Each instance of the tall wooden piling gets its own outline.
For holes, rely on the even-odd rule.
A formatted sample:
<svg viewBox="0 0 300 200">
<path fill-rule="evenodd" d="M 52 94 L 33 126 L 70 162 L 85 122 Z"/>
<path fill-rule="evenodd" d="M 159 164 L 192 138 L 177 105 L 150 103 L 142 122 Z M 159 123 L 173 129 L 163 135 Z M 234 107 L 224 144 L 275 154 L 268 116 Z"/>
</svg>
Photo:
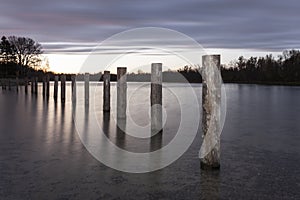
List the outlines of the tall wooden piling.
<svg viewBox="0 0 300 200">
<path fill-rule="evenodd" d="M 127 77 L 126 73 L 127 69 L 126 67 L 118 67 L 117 70 L 117 108 L 117 118 L 123 119 L 121 118 L 126 118 L 127 97 Z"/>
<path fill-rule="evenodd" d="M 151 133 L 154 134 L 162 130 L 162 63 L 153 63 L 151 66 L 151 92 L 150 96 L 151 102 Z"/>
<path fill-rule="evenodd" d="M 89 73 L 85 73 L 84 77 L 85 85 L 85 104 L 89 104 Z"/>
<path fill-rule="evenodd" d="M 56 101 L 58 94 L 58 76 L 55 76 L 54 79 L 54 98 Z"/>
<path fill-rule="evenodd" d="M 110 71 L 104 71 L 103 78 L 103 111 L 105 112 L 109 112 L 110 110 Z"/>
<path fill-rule="evenodd" d="M 207 55 L 202 57 L 202 77 L 203 81 L 202 86 L 202 109 L 203 113 L 202 120 L 202 128 L 204 137 L 200 152 L 200 163 L 202 169 L 216 169 L 220 168 L 220 148 L 221 116 L 221 87 L 220 64 L 220 55 Z"/>
<path fill-rule="evenodd" d="M 6 90 L 6 86 L 4 85 L 6 85 L 5 80 L 1 80 L 2 90 Z"/>
<path fill-rule="evenodd" d="M 66 75 L 61 75 L 61 101 L 64 102 L 65 102 L 66 87 Z"/>
<path fill-rule="evenodd" d="M 28 91 L 28 77 L 26 76 L 24 82 L 25 92 L 27 95 Z"/>
<path fill-rule="evenodd" d="M 6 90 L 7 88 L 7 80 L 4 80 L 3 83 L 3 87 L 4 85 L 3 89 Z"/>
<path fill-rule="evenodd" d="M 34 93 L 34 89 L 35 89 L 34 85 L 35 81 L 34 77 L 31 77 L 31 93 Z"/>
<path fill-rule="evenodd" d="M 49 97 L 50 95 L 50 77 L 48 73 L 46 76 L 46 96 Z"/>
<path fill-rule="evenodd" d="M 19 79 L 17 75 L 16 80 L 16 90 L 18 93 L 19 89 Z"/>
<path fill-rule="evenodd" d="M 46 77 L 44 76 L 43 75 L 42 82 L 43 85 L 42 92 L 43 97 L 45 97 L 46 93 Z"/>
<path fill-rule="evenodd" d="M 76 101 L 76 75 L 72 75 L 71 78 L 72 84 L 71 82 L 72 92 L 72 100 L 75 101 Z"/>
<path fill-rule="evenodd" d="M 35 89 L 34 90 L 35 94 L 38 94 L 38 77 L 35 77 L 35 85 L 34 83 Z"/>
</svg>

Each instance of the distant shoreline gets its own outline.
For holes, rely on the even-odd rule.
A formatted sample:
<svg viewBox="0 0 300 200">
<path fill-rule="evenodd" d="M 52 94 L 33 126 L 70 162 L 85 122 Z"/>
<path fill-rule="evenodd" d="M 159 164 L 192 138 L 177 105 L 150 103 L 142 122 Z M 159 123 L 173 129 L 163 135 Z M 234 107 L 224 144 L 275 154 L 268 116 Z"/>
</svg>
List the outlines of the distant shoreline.
<svg viewBox="0 0 300 200">
<path fill-rule="evenodd" d="M 224 84 L 242 84 L 253 85 L 257 85 L 276 86 L 300 86 L 300 82 L 256 82 L 258 81 L 253 82 L 245 81 L 246 82 L 241 81 L 231 82 L 227 81 L 223 81 Z M 0 78 L 0 86 L 2 86 L 3 82 L 6 82 L 7 80 L 11 80 L 12 85 L 14 85 L 16 80 L 17 79 L 11 78 L 7 79 L 3 78 Z M 203 82 L 187 82 L 173 81 L 163 81 L 163 83 L 185 83 L 196 84 L 200 84 Z M 150 81 L 144 81 L 128 80 L 127 82 L 131 83 L 133 82 L 140 83 L 138 82 L 145 83 L 150 83 Z M 19 79 L 19 84 L 20 86 L 24 85 L 24 79 Z M 89 81 L 92 82 L 103 82 L 101 81 L 91 80 Z M 78 82 L 83 82 L 83 80 L 78 80 Z M 113 82 L 117 82 L 115 81 L 110 81 Z M 43 81 L 38 81 L 41 82 Z"/>
</svg>

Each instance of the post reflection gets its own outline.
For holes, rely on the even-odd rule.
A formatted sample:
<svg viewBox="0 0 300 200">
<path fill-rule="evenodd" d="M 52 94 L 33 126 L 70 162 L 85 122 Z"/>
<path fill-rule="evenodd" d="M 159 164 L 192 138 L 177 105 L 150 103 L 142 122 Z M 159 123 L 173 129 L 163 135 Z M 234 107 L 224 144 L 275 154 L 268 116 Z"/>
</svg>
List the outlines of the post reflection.
<svg viewBox="0 0 300 200">
<path fill-rule="evenodd" d="M 125 119 L 117 118 L 116 131 L 115 144 L 119 147 L 123 149 L 127 148 L 126 147 L 126 117 Z"/>
<path fill-rule="evenodd" d="M 156 134 L 151 137 L 150 140 L 150 152 L 151 152 L 161 149 L 162 147 L 163 132 L 162 130 L 160 131 Z"/>
<path fill-rule="evenodd" d="M 103 133 L 107 136 L 105 137 L 110 138 L 109 127 L 110 129 L 110 113 L 108 112 L 103 112 L 103 120 L 102 127 Z"/>
<path fill-rule="evenodd" d="M 48 116 L 49 114 L 49 101 L 47 99 L 43 99 L 45 100 L 41 103 L 43 104 L 42 114 L 43 118 L 44 116 Z M 42 120 L 42 124 L 41 127 L 46 130 L 47 130 L 49 126 L 49 121 L 51 120 Z M 44 139 L 48 137 L 48 134 L 42 134 L 42 138 Z M 27 99 L 27 97 L 29 96 L 25 95 L 25 99 Z"/>
<path fill-rule="evenodd" d="M 83 139 L 86 143 L 88 141 L 89 125 L 89 104 L 84 104 L 84 125 L 83 129 L 85 134 L 83 134 Z"/>
<path fill-rule="evenodd" d="M 200 179 L 201 185 L 201 199 L 219 199 L 220 197 L 220 171 L 218 170 L 201 170 L 201 181 Z"/>
<path fill-rule="evenodd" d="M 64 143 L 64 145 L 61 145 L 59 148 L 60 149 L 64 149 L 64 147 L 65 143 L 66 145 L 69 141 L 64 141 L 65 140 L 64 139 L 66 136 L 65 121 L 65 103 L 61 102 L 60 107 L 61 111 L 60 112 L 60 128 L 58 134 L 59 132 L 58 139 L 59 137 L 59 141 L 63 141 L 65 142 Z M 62 134 L 63 133 L 65 134 Z"/>
</svg>

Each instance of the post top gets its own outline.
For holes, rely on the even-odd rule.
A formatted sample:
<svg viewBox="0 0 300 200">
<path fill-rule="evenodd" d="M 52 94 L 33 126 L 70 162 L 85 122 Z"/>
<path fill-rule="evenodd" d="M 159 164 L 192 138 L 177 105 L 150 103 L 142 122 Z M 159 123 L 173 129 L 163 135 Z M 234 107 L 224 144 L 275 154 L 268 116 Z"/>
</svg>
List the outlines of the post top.
<svg viewBox="0 0 300 200">
<path fill-rule="evenodd" d="M 203 58 L 208 57 L 220 57 L 222 55 L 218 54 L 213 54 L 209 55 L 204 55 L 202 56 Z"/>
<path fill-rule="evenodd" d="M 162 65 L 162 63 L 152 63 L 152 65 Z"/>
</svg>

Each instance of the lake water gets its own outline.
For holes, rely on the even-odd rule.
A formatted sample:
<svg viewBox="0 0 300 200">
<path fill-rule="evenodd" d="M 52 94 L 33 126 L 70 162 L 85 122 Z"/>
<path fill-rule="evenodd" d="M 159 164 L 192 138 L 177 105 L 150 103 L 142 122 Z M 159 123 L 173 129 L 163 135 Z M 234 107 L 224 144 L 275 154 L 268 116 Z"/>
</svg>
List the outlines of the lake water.
<svg viewBox="0 0 300 200">
<path fill-rule="evenodd" d="M 43 98 L 39 84 L 39 95 L 25 94 L 23 87 L 18 91 L 0 90 L 0 199 L 300 199 L 300 87 L 225 84 L 227 106 L 225 123 L 221 137 L 221 170 L 212 172 L 201 171 L 198 155 L 202 141 L 201 134 L 201 124 L 196 124 L 198 108 L 193 102 L 192 97 L 187 95 L 189 90 L 194 92 L 201 106 L 201 84 L 186 84 L 164 83 L 163 99 L 165 122 L 164 132 L 153 139 L 135 137 L 136 126 L 142 130 L 136 133 L 146 136 L 150 129 L 149 125 L 150 89 L 149 83 L 128 83 L 128 112 L 131 118 L 126 121 L 126 129 L 132 132 L 126 135 L 116 127 L 115 110 L 115 84 L 112 82 L 112 110 L 109 115 L 102 112 L 102 84 L 91 84 L 90 103 L 87 107 L 84 103 L 83 83 L 77 83 L 77 99 L 76 106 L 72 103 L 70 83 L 67 83 L 67 98 L 65 103 L 61 103 L 60 98 L 56 103 L 52 96 L 52 86 L 50 99 Z M 138 174 L 121 172 L 101 164 L 91 153 L 104 145 L 102 139 L 97 140 L 94 133 L 101 129 L 109 140 L 118 147 L 136 153 L 154 152 L 170 144 L 181 125 L 183 110 L 188 110 L 190 114 L 184 117 L 190 124 L 185 126 L 186 138 L 191 137 L 192 127 L 200 125 L 197 129 L 198 134 L 186 152 L 176 161 L 163 169 L 148 173 Z M 130 157 L 118 157 L 113 151 L 107 158 L 115 159 L 121 164 Z M 91 145 L 88 151 L 82 141 Z M 159 165 L 159 160 L 152 161 Z"/>
</svg>

